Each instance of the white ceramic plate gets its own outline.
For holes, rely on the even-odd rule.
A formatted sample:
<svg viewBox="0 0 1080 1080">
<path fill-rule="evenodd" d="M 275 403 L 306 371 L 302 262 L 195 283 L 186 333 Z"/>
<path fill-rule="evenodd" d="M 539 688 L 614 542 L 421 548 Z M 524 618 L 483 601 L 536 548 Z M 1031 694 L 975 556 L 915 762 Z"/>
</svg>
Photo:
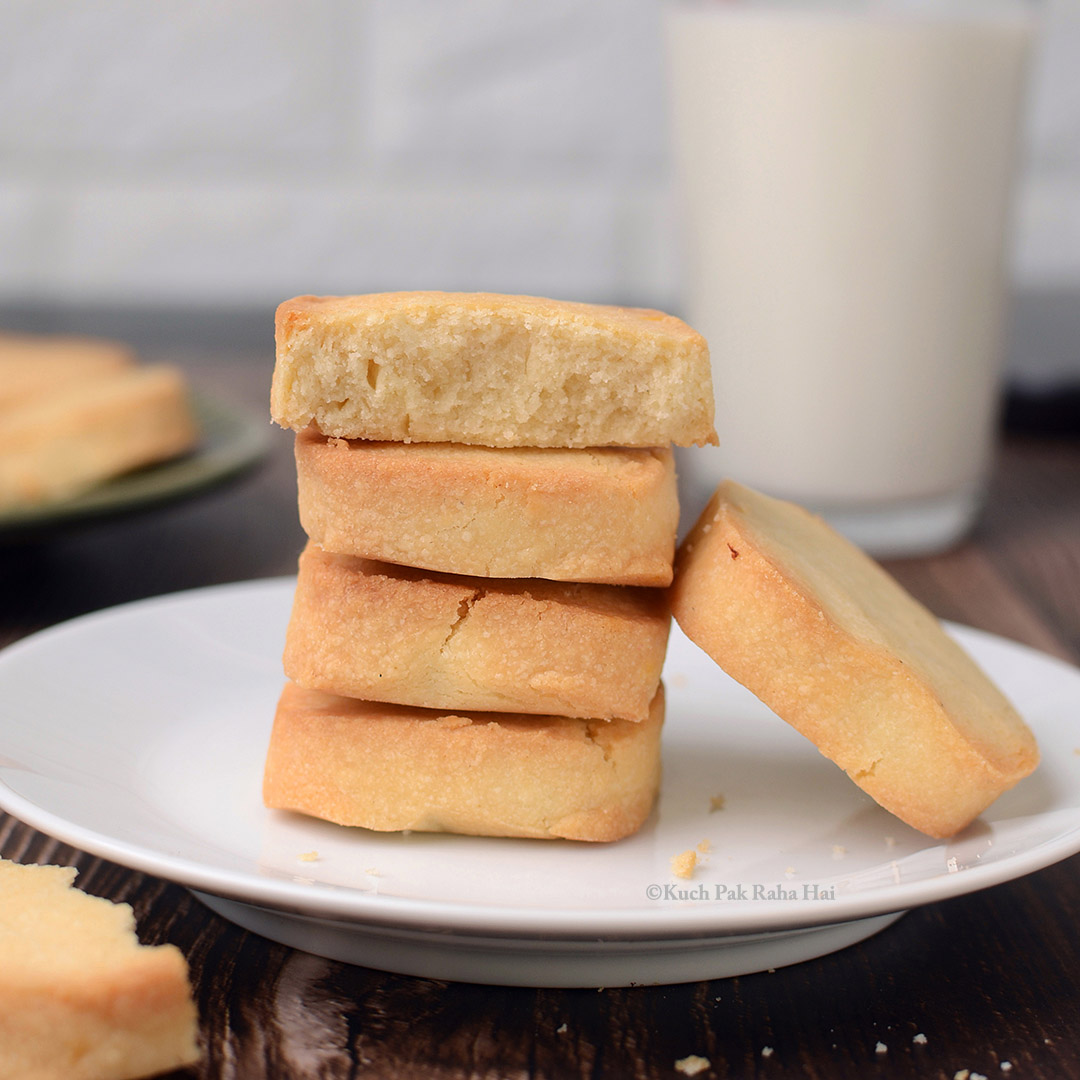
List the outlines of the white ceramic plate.
<svg viewBox="0 0 1080 1080">
<path fill-rule="evenodd" d="M 26 639 L 0 653 L 0 805 L 20 819 L 84 850 L 189 886 L 218 912 L 264 935 L 323 955 L 426 977 L 551 986 L 671 982 L 736 974 L 808 959 L 864 938 L 908 908 L 1017 878 L 1080 850 L 1080 671 L 1021 646 L 961 627 L 954 632 L 1018 705 L 1039 737 L 1044 764 L 965 832 L 947 843 L 928 840 L 879 808 L 807 742 L 725 675 L 675 629 L 665 670 L 668 698 L 663 787 L 657 811 L 638 835 L 613 845 L 366 832 L 262 808 L 261 767 L 280 684 L 280 655 L 294 581 L 283 579 L 218 587 L 144 601 L 81 618 Z M 706 840 L 709 847 L 690 882 L 671 876 L 670 857 Z"/>
</svg>

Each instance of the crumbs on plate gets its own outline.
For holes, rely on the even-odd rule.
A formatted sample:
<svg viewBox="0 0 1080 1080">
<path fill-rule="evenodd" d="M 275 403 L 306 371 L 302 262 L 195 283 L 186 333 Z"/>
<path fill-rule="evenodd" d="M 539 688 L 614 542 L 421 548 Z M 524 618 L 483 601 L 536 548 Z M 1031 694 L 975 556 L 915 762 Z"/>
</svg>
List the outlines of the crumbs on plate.
<svg viewBox="0 0 1080 1080">
<path fill-rule="evenodd" d="M 691 878 L 697 864 L 697 854 L 693 849 L 689 849 L 671 858 L 671 870 L 673 875 L 680 878 L 687 879 Z"/>
</svg>

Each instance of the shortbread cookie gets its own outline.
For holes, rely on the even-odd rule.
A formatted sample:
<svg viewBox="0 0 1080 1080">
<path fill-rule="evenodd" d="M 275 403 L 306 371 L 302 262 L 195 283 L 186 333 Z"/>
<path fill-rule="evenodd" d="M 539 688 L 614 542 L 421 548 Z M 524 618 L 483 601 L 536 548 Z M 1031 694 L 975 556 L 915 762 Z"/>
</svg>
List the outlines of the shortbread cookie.
<svg viewBox="0 0 1080 1080">
<path fill-rule="evenodd" d="M 709 353 L 704 338 L 674 317 L 650 310 L 599 306 L 518 296 L 416 292 L 344 297 L 297 297 L 278 306 L 276 323 L 277 357 L 271 396 L 271 414 L 280 425 L 300 431 L 313 422 L 326 435 L 384 441 L 451 442 L 499 447 L 667 446 L 715 442 Z"/>
<path fill-rule="evenodd" d="M 0 860 L 0 1077 L 22 1080 L 132 1080 L 194 1064 L 199 1058 L 196 1017 L 185 959 L 174 945 L 147 947 L 138 944 L 131 906 L 96 898 L 71 887 L 77 871 L 71 867 L 23 865 Z"/>
<path fill-rule="evenodd" d="M 325 550 L 446 572 L 485 577 L 545 579 L 663 587 L 670 584 L 679 508 L 671 449 L 583 449 L 487 448 L 448 443 L 412 444 L 327 439 L 311 427 L 296 437 L 300 520 L 309 536 Z"/>
<path fill-rule="evenodd" d="M 266 764 L 263 792 L 267 807 L 297 811 L 342 824 L 382 831 L 417 830 L 481 835 L 613 841 L 634 833 L 648 816 L 658 790 L 664 701 L 662 688 L 658 689 L 647 719 L 638 723 L 490 713 L 460 713 L 364 702 L 287 685 L 279 702 Z"/>
<path fill-rule="evenodd" d="M 0 414 L 0 509 L 51 501 L 73 496 L 96 483 L 135 468 L 175 456 L 192 448 L 198 438 L 181 372 L 169 367 L 148 366 L 128 369 L 57 393 L 44 402 L 17 407 Z"/>
<path fill-rule="evenodd" d="M 134 364 L 134 355 L 126 345 L 110 341 L 73 337 L 17 335 L 0 333 L 0 418 L 11 408 L 30 402 L 49 399 L 80 384 L 118 372 Z"/>
<path fill-rule="evenodd" d="M 441 709 L 492 710 L 608 719 L 645 720 L 660 678 L 670 624 L 664 591 L 527 579 L 512 581 L 447 575 L 327 553 L 310 544 L 302 555 L 284 655 L 285 674 L 303 687 L 359 698 Z"/>
<path fill-rule="evenodd" d="M 1036 768 L 1038 753 L 1033 735 L 1003 695 L 930 613 L 864 553 L 801 507 L 761 495 L 730 481 L 721 485 L 677 555 L 671 607 L 681 628 L 723 668 L 810 740 L 887 810 L 919 830 L 939 839 L 957 833 L 1002 793 Z"/>
</svg>

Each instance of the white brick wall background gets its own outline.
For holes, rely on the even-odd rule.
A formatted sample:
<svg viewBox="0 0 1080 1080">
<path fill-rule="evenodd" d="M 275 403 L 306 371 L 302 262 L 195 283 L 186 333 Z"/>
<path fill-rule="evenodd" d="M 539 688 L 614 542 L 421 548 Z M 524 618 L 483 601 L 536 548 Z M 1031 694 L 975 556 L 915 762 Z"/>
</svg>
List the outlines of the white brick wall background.
<svg viewBox="0 0 1080 1080">
<path fill-rule="evenodd" d="M 486 288 L 679 307 L 677 233 L 668 163 L 659 0 L 95 0 L 0 0 L 0 303 L 271 305 L 291 293 L 437 287 Z M 1015 277 L 1021 289 L 1080 290 L 1080 4 L 1075 0 L 1048 0 L 1047 30 L 1035 74 L 1026 165 L 1019 203 Z"/>
</svg>

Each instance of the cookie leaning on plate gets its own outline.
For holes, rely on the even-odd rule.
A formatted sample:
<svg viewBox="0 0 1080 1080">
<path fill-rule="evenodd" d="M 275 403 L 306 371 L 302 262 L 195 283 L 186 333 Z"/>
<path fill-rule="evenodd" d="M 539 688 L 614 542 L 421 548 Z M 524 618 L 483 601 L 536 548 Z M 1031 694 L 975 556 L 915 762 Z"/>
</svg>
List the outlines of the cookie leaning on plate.
<svg viewBox="0 0 1080 1080">
<path fill-rule="evenodd" d="M 280 425 L 299 431 L 313 423 L 325 435 L 383 441 L 453 442 L 494 447 L 682 446 L 715 442 L 710 360 L 705 340 L 679 319 L 656 311 L 582 304 L 530 297 L 475 293 L 409 292 L 340 297 L 297 297 L 278 306 L 276 320 L 277 355 L 271 394 L 271 414 Z"/>
<path fill-rule="evenodd" d="M 937 620 L 867 555 L 801 507 L 764 496 L 730 481 L 723 483 L 678 552 L 671 610 L 685 633 L 731 675 L 809 739 L 881 805 L 915 828 L 940 839 L 956 833 L 1039 763 L 1034 737 L 1005 697 L 960 646 L 947 635 Z"/>
<path fill-rule="evenodd" d="M 290 682 L 285 688 L 278 706 L 265 767 L 263 795 L 267 807 L 303 812 L 336 823 L 383 831 L 410 830 L 605 842 L 632 834 L 648 816 L 660 781 L 660 733 L 664 715 L 663 688 L 658 689 L 647 719 L 639 723 L 473 712 L 465 713 L 376 704 L 298 688 Z"/>
</svg>

